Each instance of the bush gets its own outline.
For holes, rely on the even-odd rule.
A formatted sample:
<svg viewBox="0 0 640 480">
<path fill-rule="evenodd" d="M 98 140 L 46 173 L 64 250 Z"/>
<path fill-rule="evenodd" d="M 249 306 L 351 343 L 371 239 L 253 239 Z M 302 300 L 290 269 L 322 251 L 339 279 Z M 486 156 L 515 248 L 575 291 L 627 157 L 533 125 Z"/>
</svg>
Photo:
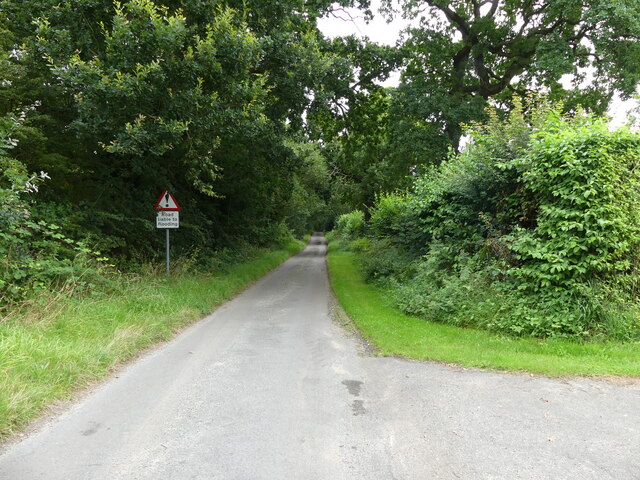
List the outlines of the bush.
<svg viewBox="0 0 640 480">
<path fill-rule="evenodd" d="M 495 293 L 489 278 L 482 271 L 476 270 L 470 265 L 461 268 L 456 273 L 440 268 L 437 260 L 429 258 L 416 266 L 416 274 L 408 281 L 400 282 L 395 291 L 395 299 L 400 309 L 406 313 L 425 317 L 431 320 L 461 326 L 480 326 L 489 319 L 493 319 L 498 309 Z"/>
<path fill-rule="evenodd" d="M 410 274 L 412 262 L 415 260 L 407 251 L 397 245 L 395 245 L 388 239 L 383 239 L 367 242 L 358 249 L 357 244 L 358 240 L 352 243 L 357 248 L 353 248 L 359 253 L 360 261 L 365 276 L 368 280 L 383 281 L 387 279 L 392 279 L 396 281 L 404 278 Z"/>
<path fill-rule="evenodd" d="M 104 274 L 107 269 L 106 258 L 100 257 L 100 252 L 94 252 L 83 243 L 72 239 L 63 234 L 58 226 L 42 220 L 37 221 L 32 218 L 32 202 L 29 197 L 38 192 L 39 186 L 49 177 L 43 172 L 36 174 L 28 174 L 26 168 L 18 161 L 9 157 L 7 153 L 15 144 L 10 137 L 12 130 L 18 126 L 23 118 L 9 117 L 0 118 L 0 306 L 20 302 L 37 293 L 50 288 L 54 283 L 58 286 L 65 284 L 75 290 L 91 290 L 98 284 L 108 283 L 108 279 Z"/>
<path fill-rule="evenodd" d="M 536 289 L 569 288 L 576 284 L 610 277 L 636 267 L 640 261 L 640 179 L 636 169 L 640 161 L 640 136 L 627 130 L 610 132 L 603 121 L 575 126 L 564 120 L 558 120 L 536 135 L 528 154 L 522 158 L 524 184 L 534 194 L 538 204 L 535 229 L 516 229 L 510 237 L 513 250 L 522 264 L 515 272 L 527 287 Z"/>
<path fill-rule="evenodd" d="M 631 339 L 640 337 L 634 314 L 640 310 L 638 299 L 640 280 L 640 184 L 637 165 L 640 161 L 640 136 L 627 130 L 609 131 L 605 122 L 583 114 L 563 118 L 557 108 L 547 106 L 533 110 L 533 116 L 526 116 L 519 105 L 505 122 L 492 115 L 489 123 L 471 130 L 472 141 L 465 152 L 454 156 L 416 179 L 409 195 L 382 195 L 371 212 L 370 233 L 376 241 L 361 259 L 368 279 L 390 280 L 399 306 L 406 312 L 457 325 L 471 325 L 517 335 Z"/>
<path fill-rule="evenodd" d="M 369 229 L 372 236 L 376 238 L 386 238 L 393 239 L 393 242 L 401 244 L 406 249 L 419 251 L 424 242 L 420 242 L 420 221 L 416 211 L 416 207 L 411 201 L 411 197 L 403 193 L 391 193 L 378 196 L 375 204 L 371 211 L 371 217 L 369 221 Z"/>
<path fill-rule="evenodd" d="M 339 235 L 346 239 L 355 239 L 364 233 L 365 221 L 364 213 L 358 209 L 346 214 L 340 215 L 337 220 L 335 229 Z"/>
<path fill-rule="evenodd" d="M 273 233 L 273 238 L 276 246 L 283 248 L 289 245 L 296 240 L 291 230 L 284 221 L 280 221 L 275 227 Z"/>
</svg>

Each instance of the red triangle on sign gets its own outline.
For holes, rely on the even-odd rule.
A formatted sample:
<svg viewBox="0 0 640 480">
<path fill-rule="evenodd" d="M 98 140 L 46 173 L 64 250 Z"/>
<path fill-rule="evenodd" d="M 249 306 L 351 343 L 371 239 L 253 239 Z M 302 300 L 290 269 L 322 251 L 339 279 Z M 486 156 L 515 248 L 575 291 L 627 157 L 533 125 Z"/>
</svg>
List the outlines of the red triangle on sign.
<svg viewBox="0 0 640 480">
<path fill-rule="evenodd" d="M 178 211 L 182 209 L 177 202 L 174 196 L 165 189 L 162 193 L 156 204 L 154 208 L 161 211 Z"/>
</svg>

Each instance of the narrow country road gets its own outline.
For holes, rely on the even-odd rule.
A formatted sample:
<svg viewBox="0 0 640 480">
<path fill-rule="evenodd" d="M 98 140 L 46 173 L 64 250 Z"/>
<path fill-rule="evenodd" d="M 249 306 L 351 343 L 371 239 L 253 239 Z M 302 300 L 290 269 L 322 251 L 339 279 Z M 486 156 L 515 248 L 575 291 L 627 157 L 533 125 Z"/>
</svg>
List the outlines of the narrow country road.
<svg viewBox="0 0 640 480">
<path fill-rule="evenodd" d="M 307 248 L 256 284 L 169 343 L 142 358 L 25 440 L 7 448 L 0 456 L 0 480 L 135 480 L 231 479 L 235 480 L 392 479 L 640 479 L 640 386 L 583 379 L 554 380 L 526 375 L 511 375 L 456 368 L 438 364 L 359 355 L 357 342 L 331 322 L 323 237 L 315 236 Z"/>
</svg>

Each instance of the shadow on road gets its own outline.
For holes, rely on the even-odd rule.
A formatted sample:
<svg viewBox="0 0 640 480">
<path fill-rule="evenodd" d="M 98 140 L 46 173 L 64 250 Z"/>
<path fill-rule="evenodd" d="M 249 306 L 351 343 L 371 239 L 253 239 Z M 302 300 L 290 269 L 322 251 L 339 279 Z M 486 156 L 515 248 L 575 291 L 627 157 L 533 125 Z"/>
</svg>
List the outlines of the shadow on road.
<svg viewBox="0 0 640 480">
<path fill-rule="evenodd" d="M 318 232 L 314 232 L 312 235 L 308 244 L 303 251 L 298 254 L 298 257 L 324 257 L 326 254 L 326 247 L 327 243 L 323 233 Z"/>
</svg>

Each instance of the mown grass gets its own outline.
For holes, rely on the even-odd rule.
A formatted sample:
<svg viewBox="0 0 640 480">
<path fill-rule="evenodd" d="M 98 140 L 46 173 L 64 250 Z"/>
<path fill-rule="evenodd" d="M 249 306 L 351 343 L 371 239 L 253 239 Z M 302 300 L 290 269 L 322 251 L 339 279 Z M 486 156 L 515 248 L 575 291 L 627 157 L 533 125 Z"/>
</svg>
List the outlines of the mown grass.
<svg viewBox="0 0 640 480">
<path fill-rule="evenodd" d="M 162 276 L 122 280 L 119 291 L 108 298 L 64 298 L 37 311 L 32 309 L 7 316 L 0 321 L 0 441 L 23 428 L 28 422 L 43 412 L 46 406 L 56 400 L 69 398 L 79 389 L 106 376 L 116 366 L 135 356 L 142 350 L 158 342 L 169 339 L 184 326 L 208 314 L 217 306 L 229 299 L 302 248 L 304 242 L 293 242 L 286 249 L 266 252 L 252 260 L 228 266 L 221 272 L 214 274 L 183 274 L 166 278 Z"/>
<path fill-rule="evenodd" d="M 582 375 L 587 376 L 640 376 L 640 344 L 634 343 L 621 344 L 613 343 L 581 343 L 564 340 L 541 340 L 530 338 L 515 338 L 498 335 L 483 331 L 456 327 L 427 321 L 423 319 L 407 315 L 394 308 L 390 299 L 381 288 L 365 282 L 353 253 L 341 251 L 330 251 L 328 261 L 332 287 L 347 314 L 351 317 L 364 336 L 378 348 L 381 355 L 398 355 L 409 358 L 433 360 L 467 366 L 513 371 L 523 371 L 552 376 Z"/>
</svg>

